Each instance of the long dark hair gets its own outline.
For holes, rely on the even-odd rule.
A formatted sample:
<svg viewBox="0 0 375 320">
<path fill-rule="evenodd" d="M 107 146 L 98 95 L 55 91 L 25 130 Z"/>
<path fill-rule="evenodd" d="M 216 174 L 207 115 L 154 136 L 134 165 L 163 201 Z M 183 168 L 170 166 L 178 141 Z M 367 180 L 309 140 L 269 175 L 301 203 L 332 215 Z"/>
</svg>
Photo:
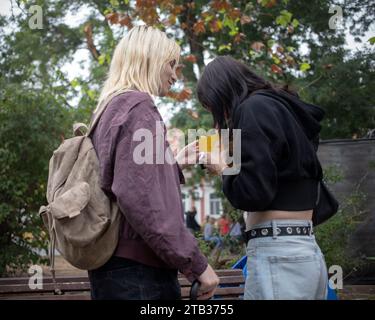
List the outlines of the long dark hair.
<svg viewBox="0 0 375 320">
<path fill-rule="evenodd" d="M 270 83 L 250 70 L 247 65 L 228 56 L 219 56 L 209 63 L 205 68 L 203 73 L 198 82 L 197 89 L 197 93 L 198 99 L 204 108 L 211 112 L 213 116 L 214 127 L 218 129 L 232 128 L 231 118 L 234 107 L 242 103 L 245 99 L 258 90 L 267 89 L 278 92 L 282 91 L 294 94 L 286 87 L 282 89 Z"/>
</svg>

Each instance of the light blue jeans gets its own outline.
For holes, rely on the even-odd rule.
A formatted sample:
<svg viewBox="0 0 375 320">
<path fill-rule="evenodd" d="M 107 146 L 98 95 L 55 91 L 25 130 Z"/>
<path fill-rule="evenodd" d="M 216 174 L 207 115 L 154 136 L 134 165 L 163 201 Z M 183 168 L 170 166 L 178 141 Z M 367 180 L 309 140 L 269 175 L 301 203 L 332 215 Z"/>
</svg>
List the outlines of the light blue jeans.
<svg viewBox="0 0 375 320">
<path fill-rule="evenodd" d="M 251 229 L 266 227 L 273 227 L 273 236 L 257 238 L 252 239 L 248 242 L 247 249 L 247 278 L 246 278 L 244 299 L 253 300 L 325 300 L 327 295 L 328 275 L 325 261 L 314 235 L 292 236 L 277 236 L 276 230 L 277 226 L 312 226 L 310 221 L 304 220 L 274 220 L 267 222 L 252 226 Z"/>
</svg>

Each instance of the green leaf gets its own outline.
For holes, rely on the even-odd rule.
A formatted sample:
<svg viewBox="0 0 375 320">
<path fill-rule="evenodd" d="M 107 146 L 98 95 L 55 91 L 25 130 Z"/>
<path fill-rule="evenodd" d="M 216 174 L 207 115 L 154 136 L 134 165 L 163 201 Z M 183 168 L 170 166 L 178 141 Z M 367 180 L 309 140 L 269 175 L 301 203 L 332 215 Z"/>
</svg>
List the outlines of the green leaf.
<svg viewBox="0 0 375 320">
<path fill-rule="evenodd" d="M 79 81 L 77 79 L 73 79 L 71 82 L 71 86 L 74 88 L 77 88 L 75 87 L 79 86 Z"/>
<path fill-rule="evenodd" d="M 98 58 L 98 62 L 101 66 L 102 65 L 104 64 L 106 59 L 106 55 L 105 54 L 101 54 Z"/>
<path fill-rule="evenodd" d="M 233 26 L 233 20 L 226 15 L 224 18 L 223 23 L 224 26 L 227 27 L 232 28 Z"/>
<path fill-rule="evenodd" d="M 249 51 L 249 55 L 252 57 L 255 57 L 257 54 L 254 50 L 250 49 Z"/>
<path fill-rule="evenodd" d="M 299 21 L 297 19 L 293 19 L 292 24 L 294 28 L 297 28 L 299 25 Z"/>
<path fill-rule="evenodd" d="M 291 22 L 292 15 L 293 14 L 286 10 L 282 10 L 280 13 L 280 14 L 276 19 L 276 23 L 285 27 Z"/>
<path fill-rule="evenodd" d="M 110 0 L 110 3 L 112 7 L 118 7 L 120 4 L 118 0 Z"/>
<path fill-rule="evenodd" d="M 128 5 L 129 4 L 129 0 L 124 0 L 125 5 Z"/>
<path fill-rule="evenodd" d="M 223 25 L 229 28 L 230 30 L 229 34 L 230 36 L 234 36 L 238 34 L 239 30 L 238 26 L 237 28 L 237 23 L 241 20 L 237 18 L 238 19 L 234 20 L 227 16 L 225 16 L 223 23 Z"/>
<path fill-rule="evenodd" d="M 213 20 L 214 16 L 210 15 L 209 15 L 205 17 L 204 21 L 207 23 Z"/>
<path fill-rule="evenodd" d="M 277 24 L 285 27 L 287 24 L 287 22 L 283 16 L 279 16 L 276 18 L 276 22 Z"/>
<path fill-rule="evenodd" d="M 280 63 L 280 59 L 276 56 L 274 54 L 272 58 L 275 64 L 279 64 Z"/>
<path fill-rule="evenodd" d="M 311 68 L 310 64 L 309 64 L 305 62 L 301 64 L 300 67 L 300 71 L 304 72 L 310 69 Z"/>
<path fill-rule="evenodd" d="M 263 54 L 263 52 L 257 52 L 251 49 L 249 51 L 249 55 L 252 59 L 256 59 L 262 56 Z"/>
<path fill-rule="evenodd" d="M 231 44 L 226 44 L 228 45 L 220 45 L 218 49 L 219 52 L 221 52 L 225 50 L 229 50 L 227 51 L 231 50 Z"/>
<path fill-rule="evenodd" d="M 270 49 L 276 42 L 276 41 L 272 39 L 271 39 L 267 41 L 267 45 Z"/>
<path fill-rule="evenodd" d="M 96 94 L 94 90 L 87 90 L 87 95 L 88 95 L 90 99 L 95 100 L 96 98 Z"/>
<path fill-rule="evenodd" d="M 106 61 L 109 66 L 111 62 L 111 56 L 108 52 L 105 56 L 106 56 Z"/>
<path fill-rule="evenodd" d="M 281 15 L 285 17 L 285 18 L 288 23 L 290 22 L 292 17 L 292 13 L 290 13 L 290 12 L 286 10 L 282 10 L 281 13 Z"/>
<path fill-rule="evenodd" d="M 372 37 L 369 39 L 368 40 L 372 46 L 373 45 L 375 44 L 375 37 Z"/>
<path fill-rule="evenodd" d="M 238 28 L 234 28 L 236 29 L 231 30 L 229 33 L 230 36 L 234 36 L 238 34 Z"/>
</svg>

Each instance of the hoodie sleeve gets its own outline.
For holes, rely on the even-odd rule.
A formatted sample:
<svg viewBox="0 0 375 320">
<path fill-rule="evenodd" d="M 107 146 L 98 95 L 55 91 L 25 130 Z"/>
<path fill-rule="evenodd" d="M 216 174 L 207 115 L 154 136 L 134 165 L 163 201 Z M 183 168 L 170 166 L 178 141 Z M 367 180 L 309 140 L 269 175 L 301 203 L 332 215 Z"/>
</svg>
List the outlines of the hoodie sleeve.
<svg viewBox="0 0 375 320">
<path fill-rule="evenodd" d="M 271 98 L 255 95 L 236 108 L 233 119 L 234 128 L 241 129 L 241 157 L 240 172 L 236 175 L 223 175 L 223 191 L 230 202 L 235 208 L 247 211 L 262 211 L 270 205 L 276 194 L 278 185 L 278 177 L 276 163 L 276 155 L 285 138 L 283 129 L 281 125 L 280 119 L 278 102 Z"/>
</svg>

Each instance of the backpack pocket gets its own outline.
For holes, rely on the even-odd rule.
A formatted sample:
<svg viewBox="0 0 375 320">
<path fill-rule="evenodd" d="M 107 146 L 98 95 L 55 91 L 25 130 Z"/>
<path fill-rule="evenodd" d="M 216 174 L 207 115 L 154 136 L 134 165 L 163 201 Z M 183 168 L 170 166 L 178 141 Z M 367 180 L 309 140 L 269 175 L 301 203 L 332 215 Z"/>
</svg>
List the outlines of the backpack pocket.
<svg viewBox="0 0 375 320">
<path fill-rule="evenodd" d="M 61 195 L 56 198 L 50 205 L 50 209 L 52 216 L 56 219 L 69 218 L 73 218 L 79 215 L 82 211 L 87 205 L 90 199 L 90 188 L 87 182 L 81 182 L 76 185 L 65 192 Z"/>
</svg>

